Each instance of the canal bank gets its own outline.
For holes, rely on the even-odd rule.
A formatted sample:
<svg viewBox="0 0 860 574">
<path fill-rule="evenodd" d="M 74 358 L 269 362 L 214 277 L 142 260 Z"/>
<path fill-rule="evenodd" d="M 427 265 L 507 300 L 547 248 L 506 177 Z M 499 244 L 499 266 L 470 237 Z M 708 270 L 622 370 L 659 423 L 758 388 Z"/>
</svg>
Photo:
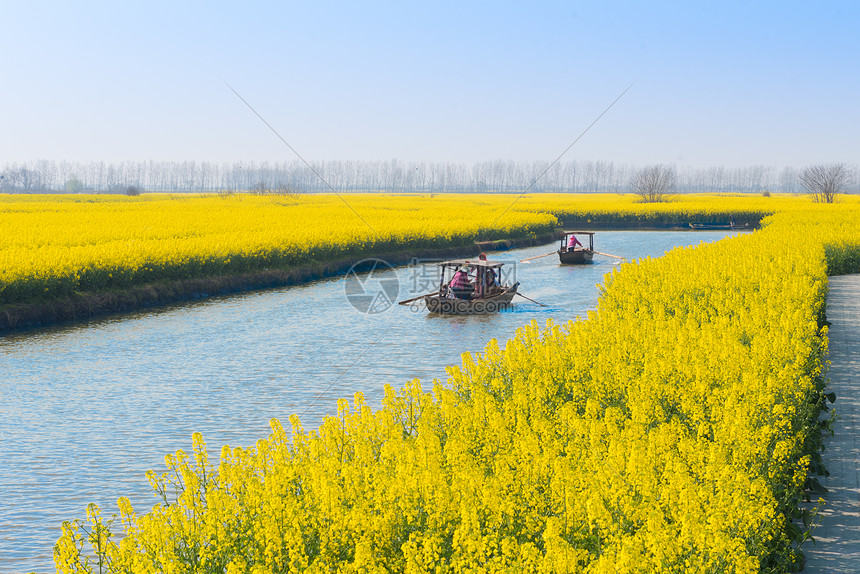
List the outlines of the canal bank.
<svg viewBox="0 0 860 574">
<path fill-rule="evenodd" d="M 414 260 L 440 259 L 476 256 L 481 252 L 507 250 L 545 244 L 557 239 L 563 234 L 559 232 L 515 238 L 476 242 L 470 245 L 426 249 L 409 249 L 390 252 L 371 253 L 361 256 L 318 261 L 283 269 L 267 269 L 236 275 L 185 279 L 137 286 L 126 289 L 91 293 L 80 293 L 69 297 L 41 302 L 10 305 L 0 309 L 0 335 L 11 331 L 86 320 L 220 295 L 226 295 L 296 285 L 345 274 L 357 264 L 366 259 L 382 260 L 393 266 L 405 265 Z"/>
</svg>

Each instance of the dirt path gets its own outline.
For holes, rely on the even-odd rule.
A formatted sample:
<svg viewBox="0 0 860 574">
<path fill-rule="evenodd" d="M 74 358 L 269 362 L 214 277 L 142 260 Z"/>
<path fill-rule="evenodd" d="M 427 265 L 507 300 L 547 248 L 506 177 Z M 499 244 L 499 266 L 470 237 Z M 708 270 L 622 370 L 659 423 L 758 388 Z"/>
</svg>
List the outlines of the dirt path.
<svg viewBox="0 0 860 574">
<path fill-rule="evenodd" d="M 826 440 L 826 449 L 823 455 L 824 462 L 831 475 L 819 480 L 830 492 L 825 496 L 826 504 L 821 514 L 821 523 L 812 534 L 816 542 L 804 544 L 803 549 L 807 559 L 804 572 L 819 574 L 860 573 L 860 275 L 831 277 L 826 319 L 831 323 L 829 348 L 831 367 L 828 376 L 830 380 L 828 391 L 836 392 L 837 398 L 834 406 L 838 416 L 834 430 L 835 436 Z"/>
</svg>

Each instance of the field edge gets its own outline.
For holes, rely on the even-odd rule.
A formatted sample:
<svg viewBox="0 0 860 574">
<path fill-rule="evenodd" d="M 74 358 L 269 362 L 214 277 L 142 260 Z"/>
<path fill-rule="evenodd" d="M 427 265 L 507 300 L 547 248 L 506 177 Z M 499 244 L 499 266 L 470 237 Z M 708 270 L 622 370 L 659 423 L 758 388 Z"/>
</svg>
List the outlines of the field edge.
<svg viewBox="0 0 860 574">
<path fill-rule="evenodd" d="M 265 269 L 243 274 L 184 279 L 136 286 L 120 290 L 78 293 L 72 296 L 37 302 L 11 304 L 0 308 L 0 336 L 11 332 L 60 324 L 79 322 L 177 303 L 239 293 L 263 290 L 307 283 L 311 281 L 344 275 L 357 263 L 365 259 L 379 259 L 394 266 L 405 265 L 416 259 L 453 258 L 477 255 L 482 251 L 498 251 L 547 244 L 559 238 L 562 232 L 555 232 L 534 236 L 478 242 L 468 246 L 400 250 L 392 252 L 374 253 L 325 261 L 315 261 L 284 269 Z"/>
</svg>

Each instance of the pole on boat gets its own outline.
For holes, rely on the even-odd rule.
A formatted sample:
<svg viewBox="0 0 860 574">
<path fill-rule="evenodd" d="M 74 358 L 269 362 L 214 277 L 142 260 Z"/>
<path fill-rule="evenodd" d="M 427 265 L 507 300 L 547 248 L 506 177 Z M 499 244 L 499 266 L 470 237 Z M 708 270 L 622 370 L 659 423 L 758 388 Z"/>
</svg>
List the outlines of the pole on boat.
<svg viewBox="0 0 860 574">
<path fill-rule="evenodd" d="M 416 297 L 402 301 L 398 302 L 399 305 L 404 305 L 411 302 L 430 296 L 435 295 L 435 291 L 434 293 L 430 293 Z"/>
<path fill-rule="evenodd" d="M 546 307 L 547 305 L 540 303 L 518 292 L 514 294 L 517 295 L 519 295 L 521 297 L 528 300 L 541 306 Z"/>
<path fill-rule="evenodd" d="M 594 252 L 593 253 L 601 255 L 618 259 L 623 260 L 626 258 L 615 255 L 610 254 L 592 250 Z"/>
<path fill-rule="evenodd" d="M 520 263 L 527 262 L 531 260 L 548 256 L 556 254 L 557 252 L 554 252 L 556 251 L 543 255 L 536 256 L 520 260 Z"/>
</svg>

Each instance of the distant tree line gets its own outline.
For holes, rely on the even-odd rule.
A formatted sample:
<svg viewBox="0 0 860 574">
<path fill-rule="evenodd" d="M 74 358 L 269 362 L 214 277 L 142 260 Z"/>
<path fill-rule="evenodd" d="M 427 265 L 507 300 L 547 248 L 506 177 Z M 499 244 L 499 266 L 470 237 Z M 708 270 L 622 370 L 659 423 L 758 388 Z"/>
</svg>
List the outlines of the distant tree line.
<svg viewBox="0 0 860 574">
<path fill-rule="evenodd" d="M 66 161 L 39 160 L 25 163 L 7 163 L 0 168 L 0 192 L 68 192 L 73 193 L 206 192 L 247 191 L 271 189 L 302 193 L 338 191 L 433 193 L 460 192 L 628 192 L 640 168 L 634 165 L 603 161 L 567 161 L 554 164 L 538 161 L 483 161 L 472 164 L 410 161 L 363 161 L 341 160 L 312 162 L 313 170 L 298 160 L 287 162 L 246 162 L 222 163 L 187 161 L 72 162 Z M 763 192 L 806 193 L 800 178 L 803 168 L 776 168 L 757 165 L 746 167 L 675 167 L 674 193 L 706 192 L 717 193 L 758 193 Z M 850 183 L 846 192 L 860 192 L 857 166 L 848 166 Z"/>
</svg>

